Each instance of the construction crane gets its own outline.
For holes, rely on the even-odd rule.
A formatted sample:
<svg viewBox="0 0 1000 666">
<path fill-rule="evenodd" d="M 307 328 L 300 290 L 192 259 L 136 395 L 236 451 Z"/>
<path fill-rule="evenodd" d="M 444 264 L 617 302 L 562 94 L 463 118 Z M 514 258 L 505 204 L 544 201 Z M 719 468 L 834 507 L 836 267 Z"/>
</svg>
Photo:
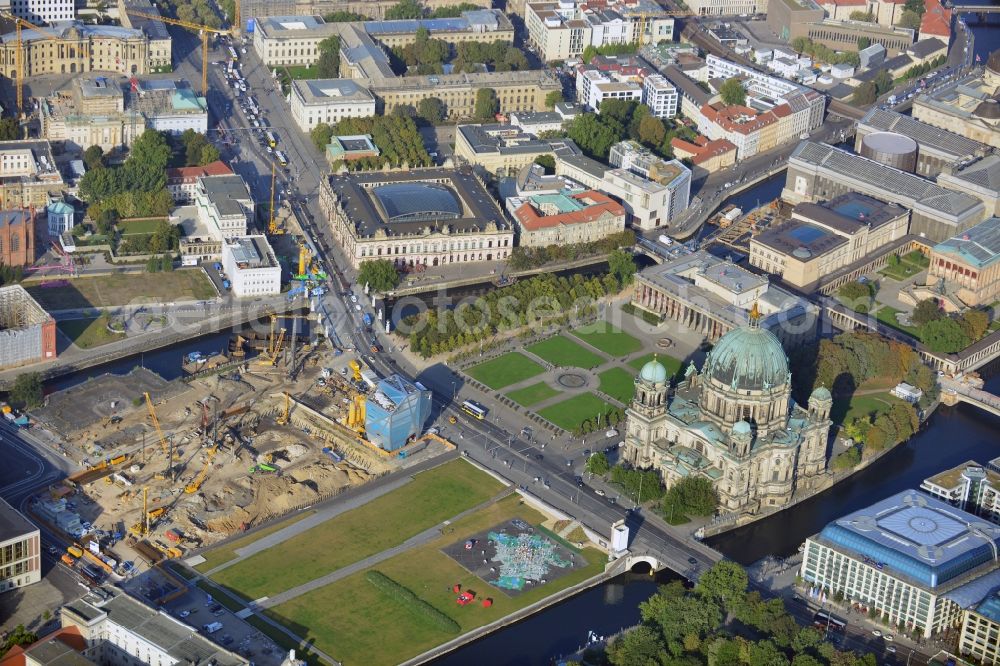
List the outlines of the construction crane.
<svg viewBox="0 0 1000 666">
<path fill-rule="evenodd" d="M 284 407 L 282 415 L 276 420 L 277 425 L 285 425 L 288 423 L 290 410 L 290 398 L 288 392 L 284 392 Z"/>
<path fill-rule="evenodd" d="M 13 21 L 15 25 L 16 40 L 15 73 L 16 79 L 15 83 L 17 106 L 19 112 L 24 113 L 23 89 L 25 65 L 25 51 L 22 36 L 22 28 L 34 30 L 43 38 L 61 42 L 74 43 L 60 37 L 24 19 L 5 11 L 0 11 L 0 17 Z M 89 57 L 85 51 L 80 56 L 85 59 Z"/>
<path fill-rule="evenodd" d="M 279 227 L 275 218 L 275 195 L 276 181 L 275 179 L 276 169 L 274 161 L 272 159 L 271 166 L 271 184 L 270 207 L 270 212 L 268 228 L 269 235 L 283 235 L 285 232 L 284 228 Z"/>
<path fill-rule="evenodd" d="M 148 392 L 147 391 L 144 395 L 150 417 L 158 437 L 163 452 L 169 458 L 171 454 L 170 448 L 160 426 L 152 401 Z M 172 464 L 172 460 L 168 460 L 168 464 Z"/>
<path fill-rule="evenodd" d="M 202 90 L 203 96 L 207 96 L 208 49 L 208 38 L 210 34 L 214 34 L 235 36 L 238 31 L 235 27 L 225 28 L 212 28 L 208 26 L 152 14 L 148 14 L 130 9 L 126 9 L 127 14 L 152 20 L 158 20 L 168 24 L 186 28 L 194 31 L 198 31 L 201 37 L 202 45 Z"/>
<path fill-rule="evenodd" d="M 199 473 L 184 489 L 186 494 L 193 494 L 198 492 L 206 477 L 211 467 L 213 460 L 218 448 L 217 440 L 207 452 L 207 460 L 205 465 Z"/>
</svg>

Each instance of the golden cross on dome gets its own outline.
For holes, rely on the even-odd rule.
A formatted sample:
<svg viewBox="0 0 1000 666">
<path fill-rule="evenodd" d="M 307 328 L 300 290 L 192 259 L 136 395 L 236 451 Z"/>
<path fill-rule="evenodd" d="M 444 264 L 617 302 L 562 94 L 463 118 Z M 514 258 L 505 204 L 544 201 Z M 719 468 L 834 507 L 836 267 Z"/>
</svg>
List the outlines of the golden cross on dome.
<svg viewBox="0 0 1000 666">
<path fill-rule="evenodd" d="M 761 315 L 758 305 L 758 302 L 755 300 L 749 314 L 749 322 L 752 326 L 756 326 L 759 322 Z"/>
</svg>

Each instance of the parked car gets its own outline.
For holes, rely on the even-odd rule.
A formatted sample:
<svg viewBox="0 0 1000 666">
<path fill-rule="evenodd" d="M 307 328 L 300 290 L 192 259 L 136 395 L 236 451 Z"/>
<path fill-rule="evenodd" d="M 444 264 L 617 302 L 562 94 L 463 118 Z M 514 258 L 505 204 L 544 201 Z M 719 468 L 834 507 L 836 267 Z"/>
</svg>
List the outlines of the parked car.
<svg viewBox="0 0 1000 666">
<path fill-rule="evenodd" d="M 603 497 L 606 496 L 606 492 L 602 489 L 598 488 L 593 492 L 599 496 Z"/>
</svg>

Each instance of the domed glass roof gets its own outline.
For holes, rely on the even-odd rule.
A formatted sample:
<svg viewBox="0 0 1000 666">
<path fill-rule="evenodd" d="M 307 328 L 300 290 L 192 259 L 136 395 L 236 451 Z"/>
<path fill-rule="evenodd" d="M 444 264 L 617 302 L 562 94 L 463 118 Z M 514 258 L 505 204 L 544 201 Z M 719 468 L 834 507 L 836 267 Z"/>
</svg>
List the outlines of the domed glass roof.
<svg viewBox="0 0 1000 666">
<path fill-rule="evenodd" d="M 667 369 L 660 363 L 655 358 L 645 364 L 640 371 L 640 378 L 645 381 L 653 383 L 664 383 L 667 379 Z"/>
<path fill-rule="evenodd" d="M 702 374 L 736 390 L 766 390 L 786 383 L 789 373 L 787 358 L 778 338 L 768 330 L 753 326 L 748 326 L 731 331 L 722 337 L 708 355 Z"/>
<path fill-rule="evenodd" d="M 461 217 L 462 207 L 452 190 L 442 184 L 422 182 L 403 182 L 383 185 L 373 188 L 372 193 L 380 205 L 388 222 L 407 222 L 442 219 L 455 219 Z"/>
</svg>

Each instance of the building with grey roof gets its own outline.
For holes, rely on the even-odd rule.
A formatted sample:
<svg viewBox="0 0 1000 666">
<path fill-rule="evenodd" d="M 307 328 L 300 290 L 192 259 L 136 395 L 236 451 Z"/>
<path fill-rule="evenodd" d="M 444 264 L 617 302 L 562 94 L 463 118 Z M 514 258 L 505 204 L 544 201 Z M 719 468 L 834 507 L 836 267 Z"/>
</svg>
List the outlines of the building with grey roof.
<svg viewBox="0 0 1000 666">
<path fill-rule="evenodd" d="M 458 263 L 501 262 L 509 258 L 514 246 L 514 229 L 472 167 L 456 168 L 434 168 L 392 172 L 343 173 L 330 176 L 321 184 L 320 206 L 330 220 L 335 238 L 356 268 L 364 260 L 385 258 L 399 267 L 451 265 Z"/>
<path fill-rule="evenodd" d="M 518 171 L 542 155 L 562 156 L 577 155 L 582 153 L 571 139 L 542 140 L 512 125 L 489 124 L 487 125 L 461 125 L 456 129 L 455 154 L 456 158 L 482 167 L 490 173 L 506 175 Z"/>
<path fill-rule="evenodd" d="M 376 99 L 366 87 L 351 79 L 311 79 L 293 81 L 290 102 L 292 116 L 299 128 L 308 133 L 320 123 L 332 125 L 345 118 L 374 116 L 376 111 Z"/>
<path fill-rule="evenodd" d="M 1000 147 L 1000 105 L 996 98 L 996 91 L 1000 83 L 1000 73 L 984 68 L 961 78 L 927 89 L 914 98 L 912 116 L 919 120 L 995 147 Z"/>
<path fill-rule="evenodd" d="M 149 45 L 148 50 L 148 59 L 151 72 L 162 71 L 171 71 L 172 40 L 163 21 L 158 18 L 149 18 L 161 16 L 158 8 L 154 6 L 150 0 L 118 0 L 117 5 L 121 22 L 123 26 L 139 30 L 147 36 Z M 147 16 L 140 16 L 133 14 L 131 9 Z"/>
<path fill-rule="evenodd" d="M 795 149 L 789 159 L 785 186 L 781 197 L 792 203 L 823 201 L 853 191 L 911 209 L 910 232 L 935 241 L 941 241 L 982 221 L 986 214 L 986 208 L 980 200 L 968 194 L 947 189 L 919 176 L 910 174 L 831 146 L 804 140 Z"/>
<path fill-rule="evenodd" d="M 966 193 L 978 198 L 985 204 L 988 215 L 1000 215 L 1000 156 L 993 153 L 977 159 L 963 161 L 945 168 L 937 177 L 937 183 L 946 188 Z"/>
<path fill-rule="evenodd" d="M 63 628 L 75 627 L 87 642 L 86 654 L 100 663 L 123 664 L 139 663 L 154 666 L 248 666 L 250 662 L 241 656 L 226 649 L 199 634 L 196 629 L 173 617 L 165 611 L 154 609 L 117 588 L 107 586 L 95 588 L 81 598 L 66 604 L 60 609 L 60 618 Z"/>
<path fill-rule="evenodd" d="M 97 72 L 112 72 L 126 75 L 150 73 L 153 68 L 150 61 L 150 39 L 143 31 L 116 25 L 96 25 L 79 21 L 59 21 L 44 29 L 24 29 L 0 35 L 0 56 L 5 62 L 14 63 L 18 48 L 22 49 L 25 77 L 54 74 Z M 59 40 L 60 49 L 53 49 L 53 37 Z"/>
<path fill-rule="evenodd" d="M 39 529 L 22 514 L 4 500 L 0 498 L 0 552 L 4 552 L 3 565 L 0 569 L 0 592 L 36 583 L 41 580 L 41 558 Z"/>
<path fill-rule="evenodd" d="M 665 79 L 676 88 L 680 96 L 680 111 L 686 117 L 697 117 L 699 110 L 711 100 L 712 95 L 686 74 L 677 65 L 670 65 L 663 69 L 662 73 Z"/>
<path fill-rule="evenodd" d="M 993 304 L 1000 296 L 1000 218 L 993 217 L 936 245 L 931 250 L 927 281 L 928 286 L 942 286 L 951 287 L 946 292 L 955 296 L 964 307 L 973 307 Z"/>
<path fill-rule="evenodd" d="M 194 201 L 200 221 L 217 240 L 225 240 L 246 235 L 249 223 L 254 219 L 255 207 L 253 198 L 245 181 L 238 175 L 201 176 L 196 184 Z"/>
<path fill-rule="evenodd" d="M 860 151 L 864 137 L 877 132 L 892 132 L 906 136 L 916 142 L 918 146 L 916 173 L 929 178 L 937 176 L 945 167 L 986 155 L 993 151 L 990 146 L 915 119 L 910 116 L 875 106 L 857 123 L 855 151 Z"/>
<path fill-rule="evenodd" d="M 800 575 L 807 584 L 830 595 L 840 595 L 885 617 L 890 626 L 902 625 L 924 637 L 949 629 L 960 620 L 973 588 L 979 588 L 981 581 L 997 571 L 1000 527 L 938 499 L 914 490 L 906 490 L 831 522 L 804 543 Z"/>
</svg>

